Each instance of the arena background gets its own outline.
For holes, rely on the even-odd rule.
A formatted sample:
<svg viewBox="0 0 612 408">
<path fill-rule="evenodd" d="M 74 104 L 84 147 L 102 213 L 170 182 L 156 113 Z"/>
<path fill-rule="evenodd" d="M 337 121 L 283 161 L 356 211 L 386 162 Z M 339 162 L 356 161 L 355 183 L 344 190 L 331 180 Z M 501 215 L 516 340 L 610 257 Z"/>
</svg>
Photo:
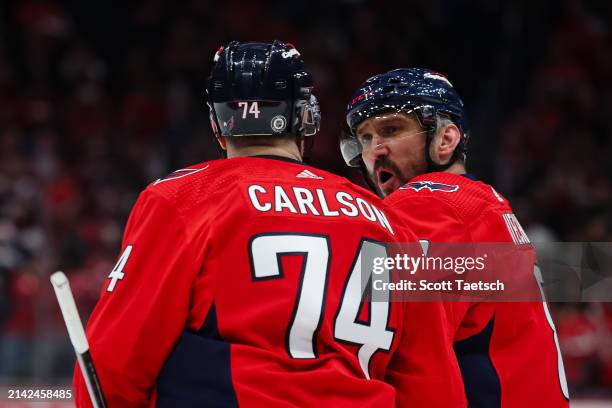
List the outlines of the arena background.
<svg viewBox="0 0 612 408">
<path fill-rule="evenodd" d="M 337 140 L 352 91 L 369 76 L 395 67 L 422 66 L 447 74 L 464 99 L 472 127 L 467 169 L 508 197 L 533 241 L 611 241 L 612 151 L 612 3 L 600 1 L 462 1 L 458 0 L 306 2 L 225 0 L 220 2 L 147 0 L 134 2 L 2 1 L 0 11 L 0 387 L 34 384 L 66 385 L 70 380 L 75 360 L 47 277 L 58 268 L 69 274 L 83 319 L 92 311 L 103 282 L 116 261 L 126 217 L 139 192 L 150 182 L 172 170 L 221 156 L 210 130 L 204 100 L 204 85 L 215 49 L 231 40 L 283 41 L 295 44 L 313 75 L 322 110 L 322 131 L 316 138 L 312 164 L 361 182 L 359 175 L 348 170 L 341 160 Z M 597 303 L 552 305 L 573 398 L 604 400 L 612 398 L 612 305 Z M 3 391 L 0 406 L 9 406 Z"/>
</svg>

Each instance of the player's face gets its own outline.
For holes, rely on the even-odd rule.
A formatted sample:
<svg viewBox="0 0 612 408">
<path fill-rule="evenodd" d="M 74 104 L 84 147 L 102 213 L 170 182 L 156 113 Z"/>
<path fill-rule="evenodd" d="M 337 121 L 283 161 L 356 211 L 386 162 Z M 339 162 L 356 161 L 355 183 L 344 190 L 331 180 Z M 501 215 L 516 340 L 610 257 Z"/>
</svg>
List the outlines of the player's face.
<svg viewBox="0 0 612 408">
<path fill-rule="evenodd" d="M 402 112 L 394 112 L 374 116 L 362 122 L 358 127 L 356 133 L 358 139 L 362 146 L 362 156 L 369 176 L 376 186 L 380 195 L 387 196 L 416 175 L 424 173 L 427 167 L 425 158 L 426 132 L 421 125 L 415 115 Z"/>
</svg>

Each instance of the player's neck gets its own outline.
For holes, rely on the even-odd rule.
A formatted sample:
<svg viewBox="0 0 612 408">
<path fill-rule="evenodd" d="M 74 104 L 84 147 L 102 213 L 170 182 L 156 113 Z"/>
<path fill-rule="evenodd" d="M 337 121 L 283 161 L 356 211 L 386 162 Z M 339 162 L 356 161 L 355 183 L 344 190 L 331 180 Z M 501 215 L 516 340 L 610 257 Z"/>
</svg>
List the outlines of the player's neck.
<svg viewBox="0 0 612 408">
<path fill-rule="evenodd" d="M 454 162 L 450 167 L 443 171 L 447 172 L 460 175 L 466 173 L 465 165 L 464 164 L 459 162 Z"/>
<path fill-rule="evenodd" d="M 230 148 L 228 145 L 227 156 L 229 158 L 255 156 L 267 155 L 284 157 L 299 161 L 303 161 L 298 149 L 288 148 L 276 146 L 243 146 Z"/>
</svg>

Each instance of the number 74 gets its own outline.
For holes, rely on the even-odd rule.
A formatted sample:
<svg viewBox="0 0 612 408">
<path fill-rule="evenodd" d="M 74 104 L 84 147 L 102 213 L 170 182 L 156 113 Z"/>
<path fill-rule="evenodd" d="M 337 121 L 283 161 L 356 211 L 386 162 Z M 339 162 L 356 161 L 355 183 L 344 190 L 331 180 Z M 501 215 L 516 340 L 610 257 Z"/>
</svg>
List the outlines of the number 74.
<svg viewBox="0 0 612 408">
<path fill-rule="evenodd" d="M 317 359 L 316 340 L 323 318 L 323 308 L 330 265 L 330 246 L 328 237 L 320 235 L 280 234 L 266 234 L 253 237 L 249 243 L 249 252 L 252 276 L 255 281 L 283 278 L 280 255 L 304 255 L 304 264 L 300 278 L 296 301 L 286 336 L 286 346 L 289 356 L 295 359 Z M 390 350 L 394 337 L 394 331 L 387 328 L 389 317 L 389 291 L 377 293 L 376 303 L 371 298 L 370 320 L 368 324 L 358 323 L 358 315 L 364 294 L 361 282 L 370 282 L 372 272 L 371 267 L 362 272 L 362 260 L 364 256 L 386 257 L 387 253 L 384 245 L 363 239 L 345 285 L 339 309 L 336 315 L 334 327 L 334 339 L 352 344 L 360 345 L 357 356 L 364 375 L 370 380 L 369 363 L 373 355 L 379 350 Z M 376 277 L 388 282 L 390 277 L 389 269 Z"/>
<path fill-rule="evenodd" d="M 258 107 L 258 103 L 259 102 L 256 101 L 252 102 L 238 102 L 238 107 L 243 109 L 242 114 L 242 119 L 246 119 L 247 117 L 247 113 L 253 115 L 255 119 L 258 119 L 259 117 L 260 112 Z"/>
</svg>

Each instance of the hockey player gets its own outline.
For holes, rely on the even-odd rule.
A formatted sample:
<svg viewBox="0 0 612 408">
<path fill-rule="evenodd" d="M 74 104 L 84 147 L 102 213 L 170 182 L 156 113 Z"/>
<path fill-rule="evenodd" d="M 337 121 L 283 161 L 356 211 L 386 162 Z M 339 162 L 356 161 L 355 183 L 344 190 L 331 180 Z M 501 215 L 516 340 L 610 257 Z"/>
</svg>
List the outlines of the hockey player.
<svg viewBox="0 0 612 408">
<path fill-rule="evenodd" d="M 366 250 L 385 256 L 387 248 L 383 243 L 417 238 L 395 230 L 395 222 L 377 196 L 337 176 L 301 163 L 305 148 L 319 128 L 320 114 L 310 74 L 305 70 L 300 54 L 293 46 L 276 41 L 271 44 L 233 42 L 217 51 L 207 88 L 212 128 L 228 159 L 202 163 L 175 172 L 150 184 L 141 194 L 130 215 L 123 240 L 122 255 L 107 280 L 87 328 L 91 352 L 109 407 L 288 407 L 382 407 L 419 397 L 425 383 L 434 393 L 422 406 L 450 406 L 464 403 L 460 375 L 451 363 L 453 353 L 444 324 L 444 308 L 435 309 L 429 317 L 441 335 L 429 341 L 426 353 L 413 352 L 423 342 L 407 329 L 402 304 L 389 302 L 388 292 L 375 302 L 366 300 L 361 283 L 371 271 L 362 269 L 361 254 Z M 77 366 L 75 380 L 77 406 L 89 406 L 84 380 Z M 388 269 L 382 276 L 391 280 Z"/>
<path fill-rule="evenodd" d="M 506 200 L 491 187 L 466 173 L 465 164 L 469 131 L 462 101 L 448 79 L 443 75 L 427 69 L 411 68 L 393 70 L 370 78 L 357 90 L 348 106 L 346 119 L 350 130 L 341 141 L 342 153 L 348 165 L 360 167 L 369 185 L 393 208 L 401 212 L 407 225 L 416 232 L 419 239 L 428 241 L 431 248 L 437 242 L 479 243 L 498 242 L 514 242 L 517 248 L 531 247 L 529 241 Z M 454 334 L 454 347 L 461 370 L 469 407 L 568 407 L 569 396 L 555 328 L 545 302 L 503 303 L 467 302 L 444 303 L 448 310 L 449 324 Z M 516 273 L 532 274 L 534 286 L 539 272 L 535 264 L 530 269 Z"/>
</svg>

